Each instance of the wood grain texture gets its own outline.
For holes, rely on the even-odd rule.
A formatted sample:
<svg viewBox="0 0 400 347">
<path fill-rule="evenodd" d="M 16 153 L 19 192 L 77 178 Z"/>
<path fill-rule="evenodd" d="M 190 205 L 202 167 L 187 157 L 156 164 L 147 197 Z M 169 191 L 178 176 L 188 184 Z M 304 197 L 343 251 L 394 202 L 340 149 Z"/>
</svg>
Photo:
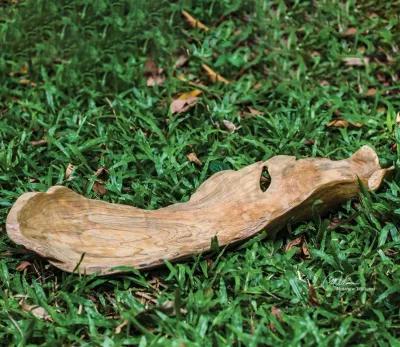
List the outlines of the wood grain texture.
<svg viewBox="0 0 400 347">
<path fill-rule="evenodd" d="M 9 212 L 6 225 L 8 235 L 13 241 L 26 247 L 49 259 L 52 264 L 59 268 L 70 272 L 75 269 L 80 260 L 79 271 L 87 274 L 95 272 L 103 274 L 120 272 L 112 268 L 119 266 L 133 266 L 139 269 L 151 268 L 163 264 L 164 260 L 175 261 L 210 249 L 211 239 L 216 236 L 220 245 L 226 245 L 246 239 L 264 229 L 273 234 L 288 222 L 308 218 L 313 212 L 313 205 L 318 207 L 318 211 L 322 212 L 358 194 L 360 180 L 370 191 L 378 188 L 388 170 L 380 167 L 377 155 L 370 147 L 364 146 L 347 160 L 333 161 L 323 158 L 297 159 L 291 156 L 276 156 L 264 162 L 258 162 L 236 171 L 228 170 L 217 173 L 204 182 L 186 203 L 179 203 L 151 211 L 123 205 L 88 199 L 65 187 L 53 186 L 46 193 L 38 192 L 26 193 L 19 197 Z M 265 166 L 271 177 L 271 184 L 265 192 L 260 188 L 260 176 Z M 314 204 L 318 199 L 320 204 Z"/>
</svg>

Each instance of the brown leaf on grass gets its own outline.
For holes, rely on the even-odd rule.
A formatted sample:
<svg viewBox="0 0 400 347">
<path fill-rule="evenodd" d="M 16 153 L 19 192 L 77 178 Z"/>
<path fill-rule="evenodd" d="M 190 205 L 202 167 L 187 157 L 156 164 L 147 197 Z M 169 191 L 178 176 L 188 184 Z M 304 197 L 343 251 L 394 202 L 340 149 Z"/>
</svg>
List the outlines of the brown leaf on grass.
<svg viewBox="0 0 400 347">
<path fill-rule="evenodd" d="M 228 120 L 223 120 L 222 123 L 227 130 L 231 133 L 235 132 L 238 128 L 235 124 Z"/>
<path fill-rule="evenodd" d="M 242 118 L 248 118 L 260 116 L 264 114 L 263 112 L 256 109 L 248 106 L 247 109 L 249 111 L 245 112 L 241 112 L 241 114 L 240 114 Z"/>
<path fill-rule="evenodd" d="M 27 268 L 32 265 L 29 261 L 22 261 L 16 268 L 17 271 L 23 271 Z"/>
<path fill-rule="evenodd" d="M 47 144 L 47 140 L 45 139 L 40 139 L 42 140 L 38 140 L 30 141 L 30 144 L 33 146 L 39 146 Z"/>
<path fill-rule="evenodd" d="M 302 243 L 302 241 L 303 237 L 301 236 L 298 237 L 290 241 L 286 244 L 285 249 L 286 252 L 293 248 L 293 247 L 298 246 Z"/>
<path fill-rule="evenodd" d="M 170 106 L 170 110 L 172 114 L 177 113 L 183 113 L 196 104 L 199 98 L 198 97 L 202 92 L 202 91 L 198 89 L 197 89 L 192 90 L 192 91 L 180 94 L 177 98 L 173 100 Z"/>
<path fill-rule="evenodd" d="M 204 24 L 200 21 L 195 18 L 186 11 L 184 10 L 183 9 L 182 14 L 190 25 L 191 26 L 194 28 L 197 28 L 205 31 L 209 31 L 209 28 Z"/>
<path fill-rule="evenodd" d="M 150 87 L 161 85 L 164 83 L 165 79 L 166 78 L 162 75 L 157 75 L 159 76 L 151 76 L 147 78 L 146 85 Z"/>
<path fill-rule="evenodd" d="M 123 328 L 128 325 L 128 320 L 125 320 L 115 328 L 115 334 L 120 334 Z"/>
<path fill-rule="evenodd" d="M 356 35 L 357 33 L 357 28 L 351 27 L 349 28 L 341 34 L 344 37 L 351 37 Z"/>
<path fill-rule="evenodd" d="M 95 181 L 93 185 L 93 191 L 99 195 L 101 196 L 106 194 L 107 192 L 106 188 L 104 186 L 101 182 L 97 181 Z"/>
<path fill-rule="evenodd" d="M 19 84 L 24 86 L 28 86 L 35 87 L 36 85 L 36 83 L 26 78 L 22 78 L 19 80 Z"/>
<path fill-rule="evenodd" d="M 248 107 L 248 109 L 251 115 L 256 116 L 262 115 L 264 114 L 263 112 L 251 107 Z"/>
<path fill-rule="evenodd" d="M 51 316 L 48 313 L 43 307 L 36 305 L 29 305 L 23 300 L 21 300 L 20 303 L 21 308 L 26 312 L 29 312 L 36 317 L 43 320 L 52 321 L 52 320 Z"/>
<path fill-rule="evenodd" d="M 310 282 L 308 285 L 308 301 L 310 305 L 314 306 L 318 306 L 319 304 L 319 300 L 318 300 L 316 291 L 314 287 Z"/>
<path fill-rule="evenodd" d="M 175 68 L 179 68 L 185 65 L 189 59 L 188 56 L 184 55 L 180 55 L 177 59 L 174 65 Z"/>
<path fill-rule="evenodd" d="M 327 124 L 327 127 L 342 128 L 352 127 L 356 128 L 360 128 L 364 125 L 362 123 L 356 122 L 351 122 L 347 120 L 338 118 L 340 119 L 335 119 L 331 121 Z"/>
<path fill-rule="evenodd" d="M 385 73 L 379 71 L 379 72 L 376 73 L 376 78 L 377 78 L 379 82 L 384 83 L 387 81 L 387 75 L 386 77 Z"/>
<path fill-rule="evenodd" d="M 369 61 L 369 58 L 365 57 L 362 58 L 358 57 L 345 57 L 347 58 L 343 58 L 342 60 L 346 66 L 363 66 L 368 65 Z"/>
<path fill-rule="evenodd" d="M 163 69 L 158 67 L 152 59 L 147 59 L 146 63 L 145 64 L 145 75 L 147 78 L 146 85 L 151 87 L 154 86 L 161 85 L 165 81 L 165 77 L 163 74 Z"/>
<path fill-rule="evenodd" d="M 282 313 L 280 309 L 274 306 L 271 307 L 271 312 L 272 316 L 274 316 L 278 321 L 282 321 Z M 269 324 L 269 328 L 273 331 L 274 331 L 276 330 L 275 326 L 272 322 Z"/>
<path fill-rule="evenodd" d="M 271 313 L 277 320 L 281 321 L 282 319 L 282 311 L 278 308 L 274 306 L 272 306 L 271 309 Z"/>
<path fill-rule="evenodd" d="M 156 64 L 153 59 L 148 58 L 146 61 L 144 66 L 145 74 L 159 74 L 163 72 L 163 70 L 162 68 L 158 68 Z"/>
<path fill-rule="evenodd" d="M 202 67 L 206 72 L 210 80 L 215 83 L 216 82 L 221 82 L 226 84 L 230 83 L 230 82 L 212 69 L 207 65 L 206 64 L 202 64 Z"/>
<path fill-rule="evenodd" d="M 370 97 L 372 97 L 376 95 L 377 89 L 375 88 L 369 88 L 365 94 L 365 96 Z"/>
<path fill-rule="evenodd" d="M 202 166 L 202 162 L 201 161 L 197 156 L 195 152 L 192 152 L 188 154 L 187 157 L 189 161 L 194 163 L 198 165 L 198 166 Z"/>
<path fill-rule="evenodd" d="M 75 166 L 73 164 L 69 163 L 65 171 L 65 179 L 69 179 L 74 171 L 75 170 Z"/>
<path fill-rule="evenodd" d="M 285 250 L 286 252 L 292 249 L 293 247 L 298 246 L 299 246 L 300 250 L 300 255 L 304 258 L 310 258 L 310 253 L 305 239 L 304 236 L 300 236 L 288 242 L 286 246 L 285 245 Z"/>
</svg>

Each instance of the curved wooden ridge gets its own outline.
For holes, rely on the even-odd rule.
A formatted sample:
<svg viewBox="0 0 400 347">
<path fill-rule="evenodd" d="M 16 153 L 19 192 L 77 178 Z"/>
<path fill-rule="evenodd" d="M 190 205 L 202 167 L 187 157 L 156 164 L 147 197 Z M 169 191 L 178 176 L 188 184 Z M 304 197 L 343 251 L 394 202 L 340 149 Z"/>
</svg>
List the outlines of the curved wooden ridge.
<svg viewBox="0 0 400 347">
<path fill-rule="evenodd" d="M 319 212 L 330 208 L 359 193 L 359 179 L 370 191 L 378 188 L 388 170 L 380 167 L 377 155 L 370 147 L 364 146 L 348 159 L 337 161 L 322 158 L 296 159 L 295 157 L 279 155 L 264 162 L 258 162 L 236 171 L 228 170 L 217 173 L 204 182 L 186 203 L 179 203 L 151 211 L 123 205 L 88 199 L 63 186 L 53 186 L 46 192 L 29 192 L 19 197 L 9 212 L 6 223 L 7 233 L 12 240 L 48 259 L 56 267 L 71 272 L 78 266 L 80 273 L 98 272 L 104 274 L 121 271 L 112 268 L 119 266 L 133 266 L 139 269 L 151 268 L 163 264 L 165 259 L 172 261 L 209 250 L 212 238 L 216 236 L 220 245 L 226 245 L 249 238 L 264 229 L 271 233 L 275 233 L 290 220 L 299 220 L 309 217 L 312 213 L 314 203 L 319 200 Z M 271 184 L 265 192 L 260 188 L 260 177 L 265 166 L 271 177 Z"/>
</svg>

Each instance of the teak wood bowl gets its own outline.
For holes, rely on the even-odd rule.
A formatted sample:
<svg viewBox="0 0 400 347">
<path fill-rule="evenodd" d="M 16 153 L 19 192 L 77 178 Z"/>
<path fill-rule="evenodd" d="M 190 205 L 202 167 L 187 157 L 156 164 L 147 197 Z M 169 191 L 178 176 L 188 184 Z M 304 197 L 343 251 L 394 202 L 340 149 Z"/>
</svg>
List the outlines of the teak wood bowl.
<svg viewBox="0 0 400 347">
<path fill-rule="evenodd" d="M 126 205 L 116 204 L 86 198 L 65 187 L 53 186 L 46 192 L 31 192 L 21 195 L 10 210 L 6 223 L 7 233 L 15 243 L 20 244 L 46 258 L 58 268 L 71 272 L 76 269 L 82 273 L 97 273 L 104 274 L 119 272 L 118 266 L 132 266 L 139 269 L 151 268 L 163 264 L 164 260 L 174 261 L 209 250 L 212 238 L 217 237 L 219 245 L 223 246 L 247 239 L 264 229 L 272 235 L 290 220 L 297 221 L 311 216 L 316 200 L 319 213 L 325 211 L 358 194 L 361 183 L 371 190 L 378 188 L 388 170 L 380 167 L 377 155 L 370 147 L 364 146 L 348 159 L 336 161 L 323 158 L 296 159 L 295 157 L 280 155 L 263 162 L 258 162 L 236 171 L 228 170 L 216 173 L 204 182 L 191 197 L 188 202 L 175 204 L 155 210 L 145 210 Z M 260 186 L 260 179 L 263 168 L 267 168 L 271 178 L 270 186 L 264 192 Z"/>
</svg>

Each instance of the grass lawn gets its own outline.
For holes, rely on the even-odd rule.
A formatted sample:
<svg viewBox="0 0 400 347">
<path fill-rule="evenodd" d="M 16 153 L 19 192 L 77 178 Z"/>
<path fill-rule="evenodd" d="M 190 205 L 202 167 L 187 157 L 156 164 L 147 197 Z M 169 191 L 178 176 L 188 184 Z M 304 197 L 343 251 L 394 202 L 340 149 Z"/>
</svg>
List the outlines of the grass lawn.
<svg viewBox="0 0 400 347">
<path fill-rule="evenodd" d="M 315 216 L 311 221 L 289 225 L 273 240 L 256 240 L 234 250 L 216 249 L 211 257 L 198 257 L 149 272 L 130 271 L 125 274 L 104 277 L 69 274 L 56 269 L 42 259 L 9 241 L 5 232 L 6 215 L 19 194 L 29 191 L 43 191 L 55 184 L 63 184 L 88 197 L 151 209 L 186 200 L 204 180 L 222 169 L 236 169 L 277 154 L 345 158 L 366 143 L 375 148 L 384 167 L 399 164 L 400 129 L 395 120 L 400 107 L 400 3 L 396 1 L 257 1 L 253 0 L 155 1 L 64 1 L 2 1 L 0 11 L 0 345 L 14 346 L 35 345 L 142 346 L 254 346 L 258 345 L 379 346 L 400 346 L 400 174 L 398 169 L 377 193 L 365 193 L 322 218 Z M 171 112 L 170 105 L 179 94 L 197 89 L 201 92 L 196 103 L 183 113 Z M 207 64 L 231 83 L 213 82 L 201 65 Z M 298 245 L 286 251 L 286 244 L 301 236 L 311 256 L 305 257 Z M 210 29 L 192 28 L 181 13 L 184 9 Z M 195 152 L 202 165 L 189 161 L 187 154 Z M 184 54 L 189 61 L 175 63 Z M 96 170 L 106 168 L 98 178 Z"/>
</svg>

